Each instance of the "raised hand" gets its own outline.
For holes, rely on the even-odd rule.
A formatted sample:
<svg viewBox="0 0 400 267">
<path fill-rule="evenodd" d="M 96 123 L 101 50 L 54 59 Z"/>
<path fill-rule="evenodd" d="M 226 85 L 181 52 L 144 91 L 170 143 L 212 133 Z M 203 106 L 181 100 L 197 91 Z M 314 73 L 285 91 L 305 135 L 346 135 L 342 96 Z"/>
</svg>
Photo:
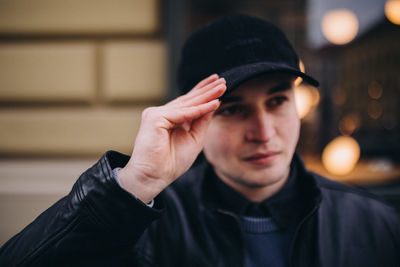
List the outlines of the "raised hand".
<svg viewBox="0 0 400 267">
<path fill-rule="evenodd" d="M 122 187 L 144 202 L 148 202 L 152 199 L 190 167 L 202 149 L 204 137 L 213 113 L 220 105 L 218 98 L 226 91 L 225 80 L 214 74 L 198 83 L 191 91 L 162 106 L 148 108 L 143 111 L 141 125 L 135 143 L 131 159 L 125 167 L 119 171 L 119 175 Z"/>
</svg>

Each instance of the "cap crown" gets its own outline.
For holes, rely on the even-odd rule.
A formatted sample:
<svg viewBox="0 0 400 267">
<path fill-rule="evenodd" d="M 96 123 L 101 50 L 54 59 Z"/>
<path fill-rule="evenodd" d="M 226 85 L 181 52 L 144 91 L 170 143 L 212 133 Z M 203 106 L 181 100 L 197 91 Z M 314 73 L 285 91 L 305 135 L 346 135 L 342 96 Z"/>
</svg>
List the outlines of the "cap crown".
<svg viewBox="0 0 400 267">
<path fill-rule="evenodd" d="M 295 51 L 287 39 L 284 33 L 276 26 L 264 20 L 246 15 L 229 15 L 215 21 L 207 25 L 196 32 L 187 40 L 183 48 L 178 73 L 178 85 L 182 92 L 186 92 L 202 79 L 214 73 L 221 74 L 238 67 L 262 62 L 271 66 L 282 66 L 299 71 L 299 60 Z"/>
</svg>

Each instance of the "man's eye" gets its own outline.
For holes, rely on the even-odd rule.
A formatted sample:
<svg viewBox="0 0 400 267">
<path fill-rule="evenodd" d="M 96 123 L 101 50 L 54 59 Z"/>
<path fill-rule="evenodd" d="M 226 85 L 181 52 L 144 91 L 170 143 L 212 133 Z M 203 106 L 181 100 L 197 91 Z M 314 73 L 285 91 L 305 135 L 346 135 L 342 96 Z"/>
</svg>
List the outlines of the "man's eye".
<svg viewBox="0 0 400 267">
<path fill-rule="evenodd" d="M 225 116 L 230 116 L 243 113 L 244 111 L 243 107 L 234 105 L 232 106 L 230 106 L 222 108 L 218 112 L 218 114 Z"/>
<path fill-rule="evenodd" d="M 272 108 L 277 107 L 283 104 L 287 99 L 287 97 L 285 96 L 278 96 L 276 97 L 275 97 L 269 100 L 267 104 L 269 108 Z"/>
</svg>

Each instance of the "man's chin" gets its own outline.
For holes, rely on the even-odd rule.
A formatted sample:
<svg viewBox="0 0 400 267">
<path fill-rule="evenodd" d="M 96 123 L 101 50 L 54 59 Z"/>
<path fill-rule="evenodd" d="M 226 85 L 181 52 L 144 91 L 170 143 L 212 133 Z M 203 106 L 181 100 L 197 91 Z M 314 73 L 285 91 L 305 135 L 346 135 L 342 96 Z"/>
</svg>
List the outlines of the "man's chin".
<svg viewBox="0 0 400 267">
<path fill-rule="evenodd" d="M 262 168 L 256 168 L 251 170 L 245 171 L 243 176 L 242 177 L 243 183 L 245 183 L 250 187 L 258 188 L 272 185 L 282 180 L 283 178 L 285 181 L 288 176 L 289 171 L 284 170 L 280 170 L 280 168 L 276 168 L 279 166 L 273 165 L 268 165 L 270 166 L 265 166 Z"/>
</svg>

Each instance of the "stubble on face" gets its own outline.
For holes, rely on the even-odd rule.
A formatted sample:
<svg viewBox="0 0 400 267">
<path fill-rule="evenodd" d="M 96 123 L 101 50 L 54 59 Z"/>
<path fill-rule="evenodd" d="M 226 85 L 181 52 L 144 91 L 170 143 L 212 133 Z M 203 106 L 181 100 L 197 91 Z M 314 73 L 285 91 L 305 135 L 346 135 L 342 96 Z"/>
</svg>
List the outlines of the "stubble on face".
<svg viewBox="0 0 400 267">
<path fill-rule="evenodd" d="M 293 90 L 291 88 L 293 84 L 293 78 L 286 75 L 266 75 L 258 79 L 254 79 L 237 88 L 229 97 L 234 100 L 228 103 L 224 102 L 214 116 L 205 139 L 204 153 L 208 161 L 212 164 L 217 175 L 226 183 L 249 199 L 255 201 L 260 201 L 271 196 L 283 187 L 290 172 L 290 163 L 298 140 L 300 124 L 295 107 Z"/>
</svg>

